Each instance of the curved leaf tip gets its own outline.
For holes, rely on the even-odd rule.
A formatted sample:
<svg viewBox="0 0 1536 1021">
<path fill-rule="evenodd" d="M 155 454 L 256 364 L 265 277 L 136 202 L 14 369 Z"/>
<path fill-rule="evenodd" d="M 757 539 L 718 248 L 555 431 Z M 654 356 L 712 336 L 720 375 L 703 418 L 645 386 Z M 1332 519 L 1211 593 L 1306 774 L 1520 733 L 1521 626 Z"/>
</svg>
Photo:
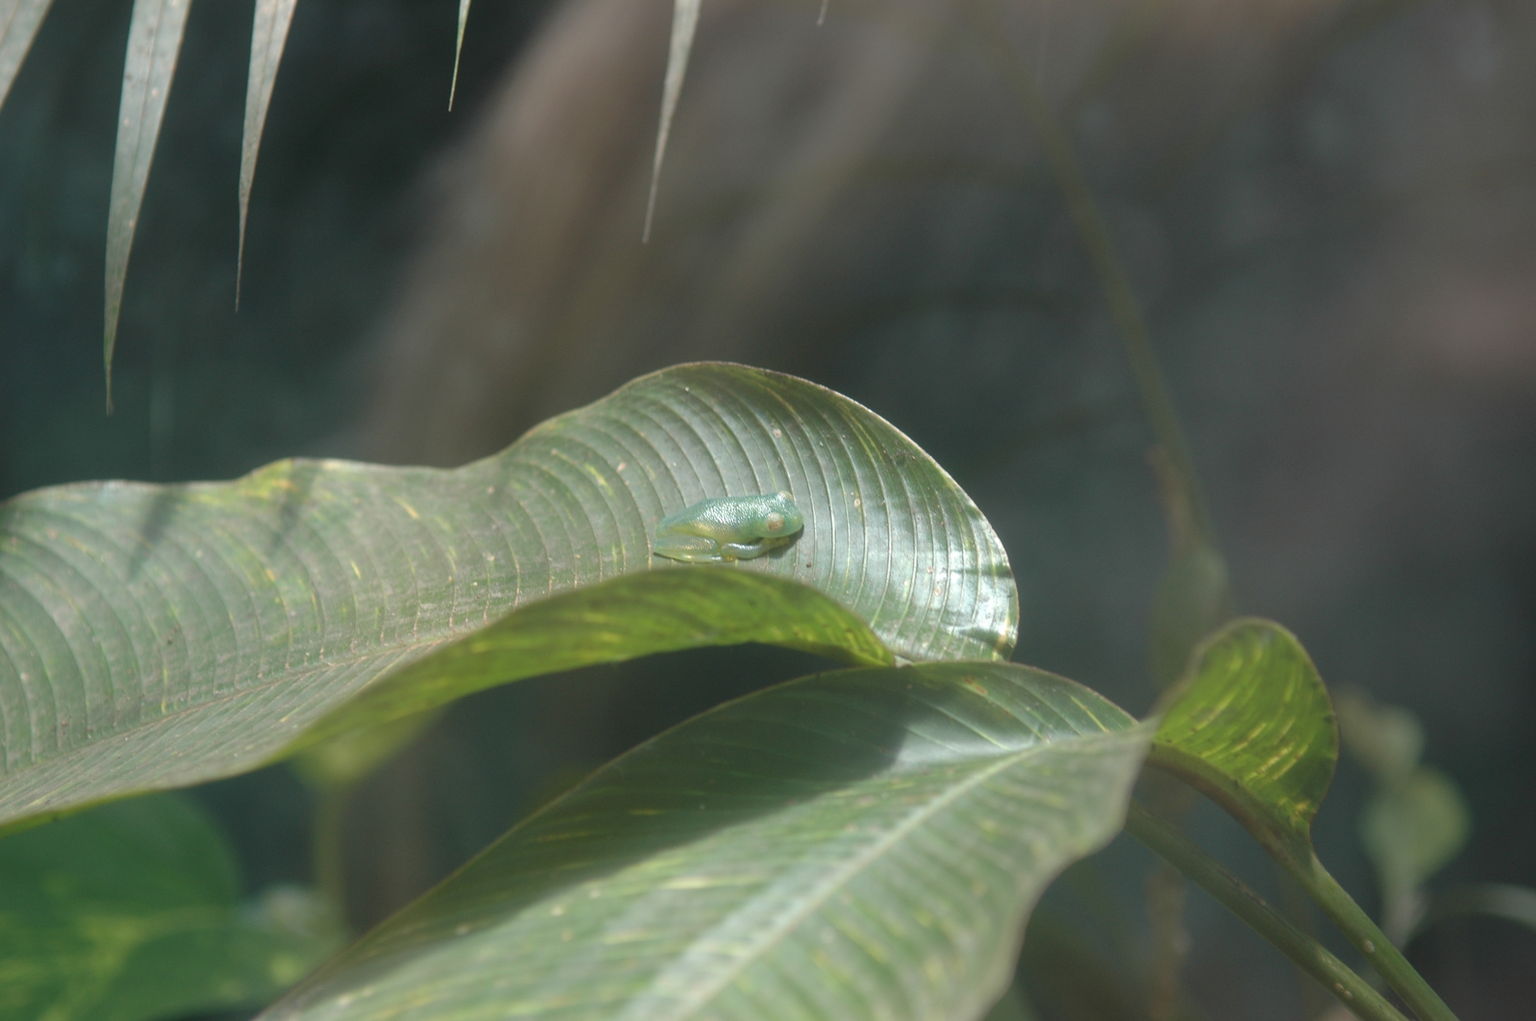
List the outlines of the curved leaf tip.
<svg viewBox="0 0 1536 1021">
<path fill-rule="evenodd" d="M 1337 725 L 1329 698 L 1314 665 L 1296 637 L 1279 625 L 1262 619 L 1241 619 L 1220 630 L 1196 650 L 1185 678 L 1170 693 L 1154 745 L 1153 761 L 1179 773 L 1207 792 L 1265 840 L 1295 849 L 1310 846 L 1310 826 L 1331 782 L 1338 753 Z"/>
</svg>

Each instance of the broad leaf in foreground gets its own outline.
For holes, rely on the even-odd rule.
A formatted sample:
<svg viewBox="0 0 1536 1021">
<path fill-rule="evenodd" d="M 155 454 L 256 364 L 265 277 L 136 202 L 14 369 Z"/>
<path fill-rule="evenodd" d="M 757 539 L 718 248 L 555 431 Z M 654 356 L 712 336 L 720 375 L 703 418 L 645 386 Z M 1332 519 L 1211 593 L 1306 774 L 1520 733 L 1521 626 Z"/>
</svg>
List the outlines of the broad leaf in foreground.
<svg viewBox="0 0 1536 1021">
<path fill-rule="evenodd" d="M 694 1018 L 962 1018 L 979 1016 L 1003 989 L 1012 972 L 1024 920 L 1044 887 L 1064 866 L 1106 843 L 1117 832 L 1151 732 L 1096 694 L 1069 681 L 1011 664 L 952 663 L 819 674 L 770 689 L 708 712 L 623 756 L 522 824 L 456 875 L 343 953 L 264 1016 L 274 1019 L 395 1017 L 409 1011 L 464 1019 L 517 1017 Z"/>
<path fill-rule="evenodd" d="M 37 491 L 0 504 L 0 823 L 140 790 L 198 782 L 264 763 L 366 686 L 417 663 L 422 686 L 436 670 L 420 662 L 525 605 L 625 575 L 689 572 L 693 587 L 737 573 L 807 584 L 843 606 L 855 623 L 807 600 L 738 590 L 717 600 L 693 590 L 668 605 L 655 599 L 563 606 L 570 642 L 601 650 L 605 661 L 693 644 L 759 640 L 823 649 L 866 664 L 893 653 L 912 660 L 1006 657 L 1015 638 L 1017 597 L 1005 556 L 986 520 L 941 468 L 886 422 L 848 399 L 795 378 L 734 365 L 702 363 L 649 375 L 586 408 L 552 419 L 498 455 L 455 470 L 396 468 L 336 461 L 281 461 L 232 482 L 159 486 L 97 482 Z M 792 490 L 807 524 L 795 544 L 757 560 L 723 566 L 684 566 L 651 557 L 651 535 L 662 516 L 706 497 L 779 491 Z M 560 668 L 550 660 L 514 665 L 460 649 L 447 653 L 466 677 L 409 706 L 420 709 L 502 678 Z M 644 637 L 652 624 L 676 631 L 671 645 Z M 635 641 L 611 642 L 617 613 Z M 792 604 L 805 619 L 774 620 Z"/>
<path fill-rule="evenodd" d="M 0 1017 L 92 1021 L 133 1021 L 266 1003 L 340 944 L 340 925 L 327 922 L 312 897 L 297 889 L 277 890 L 256 905 L 244 905 L 232 855 L 222 835 L 192 804 L 166 794 L 107 806 L 0 841 Z"/>
<path fill-rule="evenodd" d="M 1300 859 L 1310 858 L 1310 825 L 1330 784 L 1338 753 L 1337 730 L 1330 701 L 1314 665 L 1294 636 L 1276 623 L 1245 618 L 1221 630 L 1196 652 L 1190 671 L 1168 704 L 1154 743 L 1152 760 L 1188 778 L 1244 823 L 1260 839 Z"/>
</svg>

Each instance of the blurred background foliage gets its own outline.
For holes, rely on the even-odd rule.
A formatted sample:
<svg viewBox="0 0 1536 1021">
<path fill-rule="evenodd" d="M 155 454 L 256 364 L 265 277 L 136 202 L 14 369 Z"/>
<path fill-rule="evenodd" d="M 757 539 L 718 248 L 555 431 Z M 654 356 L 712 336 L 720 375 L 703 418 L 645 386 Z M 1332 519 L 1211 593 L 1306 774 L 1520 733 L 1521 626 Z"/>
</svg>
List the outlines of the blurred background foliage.
<svg viewBox="0 0 1536 1021">
<path fill-rule="evenodd" d="M 1432 885 L 1535 882 L 1536 526 L 1536 7 L 1521 0 L 964 0 L 836 0 L 819 28 L 816 0 L 713 0 L 705 5 L 647 246 L 639 242 L 670 18 L 667 0 L 533 0 L 475 5 L 453 114 L 445 111 L 457 3 L 300 4 L 277 85 L 252 202 L 241 311 L 233 310 L 237 176 L 250 5 L 194 4 L 129 272 L 117 356 L 117 414 L 103 417 L 100 360 L 102 249 L 128 5 L 110 0 L 57 0 L 0 118 L 0 496 L 75 478 L 223 478 L 294 452 L 452 465 L 497 450 L 544 417 L 594 399 L 640 372 L 693 358 L 728 358 L 798 373 L 851 395 L 896 423 L 957 477 L 994 523 L 1013 559 L 1024 605 L 1018 659 L 1085 681 L 1135 713 L 1149 708 L 1148 609 L 1169 553 L 1148 429 L 1094 270 L 1011 79 L 1024 79 L 1074 145 L 1146 315 L 1192 444 L 1240 610 L 1279 619 L 1299 634 L 1330 684 L 1355 688 L 1422 720 L 1422 758 L 1464 793 L 1470 841 Z M 809 656 L 727 650 L 516 685 L 458 706 L 360 788 L 348 804 L 348 898 L 354 924 L 375 922 L 593 764 L 720 698 L 816 668 Z M 1123 961 L 1149 955 L 1106 914 L 1082 909 L 1122 887 L 1136 903 L 1148 856 L 1119 845 L 1070 875 L 1033 926 L 1026 960 L 1059 985 L 1093 989 L 1103 1002 L 1047 1016 L 1138 1017 Z M 1513 1017 L 1536 996 L 1536 935 L 1505 920 L 1457 915 L 1416 939 L 1411 957 L 1464 1017 Z M 1189 998 L 1203 1017 L 1296 1017 L 1301 997 L 1283 962 L 1197 896 L 1189 898 Z M 309 879 L 306 789 L 289 772 L 269 771 L 198 791 L 233 836 L 251 884 Z M 1356 822 L 1373 796 L 1372 770 L 1347 760 L 1317 826 L 1322 855 L 1357 893 L 1375 888 Z M 1201 823 L 1243 863 L 1258 860 L 1215 818 Z"/>
</svg>

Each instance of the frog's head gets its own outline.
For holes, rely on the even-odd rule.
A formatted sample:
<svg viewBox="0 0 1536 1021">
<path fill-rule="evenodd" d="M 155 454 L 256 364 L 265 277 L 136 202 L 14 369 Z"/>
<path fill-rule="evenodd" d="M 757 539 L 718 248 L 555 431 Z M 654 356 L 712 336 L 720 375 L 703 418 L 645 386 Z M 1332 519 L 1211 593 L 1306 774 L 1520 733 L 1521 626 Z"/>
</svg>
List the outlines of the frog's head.
<svg viewBox="0 0 1536 1021">
<path fill-rule="evenodd" d="M 788 536 L 800 531 L 804 525 L 803 516 L 793 501 L 792 494 L 787 491 L 779 491 L 774 494 L 771 509 L 763 516 L 762 525 L 765 537 Z"/>
</svg>

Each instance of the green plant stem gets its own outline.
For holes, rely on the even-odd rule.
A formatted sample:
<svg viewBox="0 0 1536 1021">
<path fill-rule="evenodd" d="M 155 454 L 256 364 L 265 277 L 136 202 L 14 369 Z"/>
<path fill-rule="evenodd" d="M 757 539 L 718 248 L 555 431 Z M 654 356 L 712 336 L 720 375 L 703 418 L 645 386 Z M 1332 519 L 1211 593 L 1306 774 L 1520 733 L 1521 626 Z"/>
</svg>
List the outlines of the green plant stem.
<svg viewBox="0 0 1536 1021">
<path fill-rule="evenodd" d="M 1284 855 L 1281 860 L 1346 937 L 1364 955 L 1415 1015 L 1426 1021 L 1456 1021 L 1456 1016 L 1369 916 L 1330 874 L 1309 848 L 1304 855 Z"/>
<path fill-rule="evenodd" d="M 346 918 L 342 837 L 347 791 L 346 785 L 318 784 L 313 787 L 314 800 L 311 818 L 311 864 L 317 889 L 333 910 L 337 918 Z"/>
<path fill-rule="evenodd" d="M 1308 936 L 1273 909 L 1258 894 L 1203 851 L 1140 805 L 1132 804 L 1127 820 L 1127 830 L 1189 879 L 1199 885 L 1330 991 L 1350 1010 L 1365 1021 L 1407 1021 L 1385 997 L 1313 938 Z"/>
<path fill-rule="evenodd" d="M 1175 476 L 1180 481 L 1196 534 L 1214 547 L 1213 529 L 1187 443 L 1162 372 L 1153 353 L 1146 318 L 1115 248 L 1107 223 L 1087 183 L 1072 140 L 1051 111 L 1012 48 L 1004 19 L 999 14 L 994 0 L 974 0 L 966 8 L 983 23 L 975 25 L 977 38 L 985 47 L 996 71 L 1006 82 L 1036 134 L 1096 274 L 1113 322 L 1123 339 L 1128 360 L 1146 416 Z"/>
</svg>

